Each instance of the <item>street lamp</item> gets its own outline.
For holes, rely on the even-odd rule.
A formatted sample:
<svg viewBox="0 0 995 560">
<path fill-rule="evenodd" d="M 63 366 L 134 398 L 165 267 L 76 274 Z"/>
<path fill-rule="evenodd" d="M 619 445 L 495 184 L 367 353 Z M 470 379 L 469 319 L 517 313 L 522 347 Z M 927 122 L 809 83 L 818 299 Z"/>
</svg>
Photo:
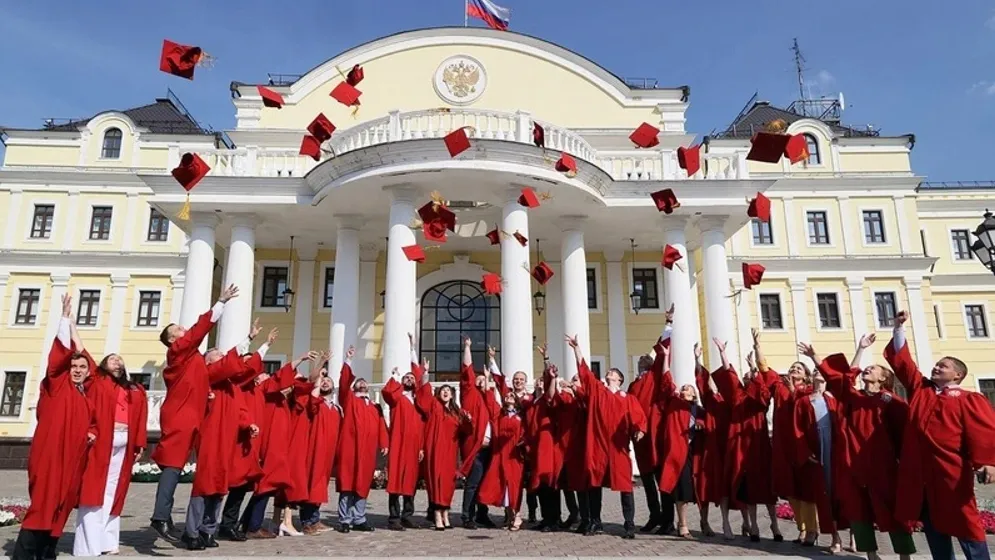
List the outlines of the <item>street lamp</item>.
<svg viewBox="0 0 995 560">
<path fill-rule="evenodd" d="M 285 312 L 289 312 L 293 305 L 293 301 L 295 293 L 291 288 L 293 265 L 294 236 L 290 236 L 290 249 L 288 255 L 288 268 L 287 283 L 282 293 Z"/>
<path fill-rule="evenodd" d="M 534 304 L 534 309 L 540 316 L 545 309 L 545 294 L 541 290 L 537 290 L 532 296 Z"/>
<path fill-rule="evenodd" d="M 637 316 L 641 307 L 642 295 L 640 291 L 636 289 L 634 282 L 633 283 L 633 291 L 629 294 L 631 307 Z M 630 238 L 632 258 L 631 262 L 635 263 L 635 248 L 634 239 Z M 631 274 L 629 279 L 634 280 Z"/>
<path fill-rule="evenodd" d="M 993 266 L 993 257 L 995 257 L 995 217 L 991 212 L 986 209 L 984 216 L 984 220 L 975 230 L 974 234 L 978 239 L 971 247 L 971 249 L 985 267 L 995 273 L 995 266 Z"/>
</svg>

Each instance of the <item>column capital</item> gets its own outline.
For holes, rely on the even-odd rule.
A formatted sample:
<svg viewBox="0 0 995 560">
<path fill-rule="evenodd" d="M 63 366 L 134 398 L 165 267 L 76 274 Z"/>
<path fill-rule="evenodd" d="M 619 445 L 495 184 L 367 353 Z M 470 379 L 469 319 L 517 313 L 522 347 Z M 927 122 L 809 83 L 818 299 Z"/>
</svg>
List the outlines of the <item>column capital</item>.
<svg viewBox="0 0 995 560">
<path fill-rule="evenodd" d="M 382 190 L 390 195 L 392 201 L 414 203 L 417 198 L 421 195 L 421 190 L 413 185 L 407 184 L 401 184 L 397 185 L 391 185 L 385 186 Z"/>
<path fill-rule="evenodd" d="M 185 286 L 186 278 L 185 272 L 179 272 L 171 275 L 170 278 L 172 284 L 174 288 L 181 288 Z M 113 280 L 113 274 L 112 276 L 112 282 Z"/>
<path fill-rule="evenodd" d="M 864 278 L 855 276 L 848 276 L 845 278 L 845 282 L 849 290 L 853 291 L 862 289 L 864 285 Z"/>
<path fill-rule="evenodd" d="M 259 221 L 259 215 L 252 213 L 225 213 L 226 217 L 231 221 L 233 227 L 245 227 L 254 229 Z"/>
<path fill-rule="evenodd" d="M 918 290 L 922 288 L 923 278 L 920 276 L 912 276 L 904 278 L 904 283 L 907 289 L 912 290 Z"/>
<path fill-rule="evenodd" d="M 377 262 L 381 248 L 373 244 L 360 245 L 360 260 L 364 262 Z"/>
<path fill-rule="evenodd" d="M 807 284 L 807 278 L 800 276 L 789 276 L 788 279 L 789 288 L 793 291 L 797 291 L 804 290 Z"/>
<path fill-rule="evenodd" d="M 334 214 L 333 217 L 336 221 L 339 229 L 359 230 L 364 222 L 364 217 L 356 214 Z"/>
<path fill-rule="evenodd" d="M 112 272 L 110 277 L 112 288 L 127 287 L 131 277 L 130 273 L 123 272 Z"/>
<path fill-rule="evenodd" d="M 679 231 L 683 233 L 685 230 L 688 223 L 688 218 L 683 216 L 665 216 L 662 221 L 662 228 L 664 232 Z"/>
<path fill-rule="evenodd" d="M 842 195 L 838 195 L 837 197 L 839 201 L 846 201 L 850 200 L 850 196 L 847 194 L 840 194 Z"/>
<path fill-rule="evenodd" d="M 728 216 L 701 216 L 697 222 L 697 226 L 702 233 L 709 231 L 721 231 L 724 233 L 725 226 L 728 220 Z"/>
<path fill-rule="evenodd" d="M 614 249 L 610 250 L 606 250 L 603 252 L 606 262 L 613 263 L 620 263 L 623 259 L 625 255 L 626 251 L 623 249 Z"/>
<path fill-rule="evenodd" d="M 892 195 L 893 200 L 897 202 L 904 200 L 906 196 L 904 193 L 900 193 Z"/>
<path fill-rule="evenodd" d="M 205 226 L 215 228 L 218 226 L 221 220 L 218 214 L 214 212 L 195 211 L 190 213 L 190 223 L 194 226 Z"/>
<path fill-rule="evenodd" d="M 11 274 L 7 271 L 0 271 L 0 286 L 4 285 L 8 282 L 10 275 Z"/>
<path fill-rule="evenodd" d="M 72 274 L 65 272 L 51 272 L 50 275 L 50 279 L 54 287 L 66 287 Z"/>
<path fill-rule="evenodd" d="M 553 222 L 562 232 L 580 230 L 588 218 L 582 215 L 566 215 L 554 218 Z"/>
</svg>

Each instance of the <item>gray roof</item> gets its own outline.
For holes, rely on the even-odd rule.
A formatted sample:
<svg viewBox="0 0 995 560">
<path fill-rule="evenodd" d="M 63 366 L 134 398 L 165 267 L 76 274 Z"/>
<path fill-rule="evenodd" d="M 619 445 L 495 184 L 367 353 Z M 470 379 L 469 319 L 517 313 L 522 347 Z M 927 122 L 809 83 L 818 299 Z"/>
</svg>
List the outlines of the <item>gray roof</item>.
<svg viewBox="0 0 995 560">
<path fill-rule="evenodd" d="M 134 121 L 137 126 L 148 129 L 152 134 L 185 134 L 189 135 L 212 134 L 212 132 L 203 128 L 191 117 L 168 98 L 159 98 L 155 103 L 122 111 L 126 115 Z M 54 131 L 76 131 L 80 126 L 84 126 L 91 118 L 87 118 L 58 124 L 46 124 L 43 130 Z"/>
<path fill-rule="evenodd" d="M 798 120 L 805 118 L 812 118 L 773 106 L 768 101 L 757 101 L 748 109 L 741 113 L 733 123 L 723 132 L 714 136 L 718 138 L 751 138 L 755 132 L 764 131 L 768 123 L 780 119 L 789 125 Z M 840 136 L 849 137 L 870 137 L 878 135 L 877 131 L 869 130 L 860 130 L 852 128 L 834 122 L 822 121 Z"/>
</svg>

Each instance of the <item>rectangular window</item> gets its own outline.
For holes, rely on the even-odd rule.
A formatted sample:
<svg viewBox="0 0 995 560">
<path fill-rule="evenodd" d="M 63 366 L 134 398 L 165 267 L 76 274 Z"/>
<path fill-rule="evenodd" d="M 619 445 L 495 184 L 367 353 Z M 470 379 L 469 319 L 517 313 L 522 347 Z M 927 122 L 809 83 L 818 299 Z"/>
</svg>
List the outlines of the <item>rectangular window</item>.
<svg viewBox="0 0 995 560">
<path fill-rule="evenodd" d="M 333 307 L 333 293 L 335 269 L 331 267 L 325 269 L 324 286 L 324 307 L 329 309 Z"/>
<path fill-rule="evenodd" d="M 282 366 L 282 362 L 277 360 L 263 360 L 264 369 L 264 373 L 270 375 L 274 375 L 280 370 Z"/>
<path fill-rule="evenodd" d="M 657 270 L 654 268 L 634 268 L 632 272 L 633 280 L 633 290 L 639 297 L 640 309 L 659 309 L 659 302 L 657 288 Z"/>
<path fill-rule="evenodd" d="M 147 235 L 147 241 L 154 242 L 163 242 L 167 241 L 170 222 L 166 216 L 154 208 L 151 208 L 150 213 Z"/>
<path fill-rule="evenodd" d="M 264 267 L 263 274 L 262 292 L 260 306 L 272 308 L 284 306 L 284 292 L 287 288 L 288 272 L 288 267 Z"/>
<path fill-rule="evenodd" d="M 15 324 L 20 325 L 35 325 L 37 318 L 37 314 L 39 309 L 40 293 L 40 289 L 20 289 L 19 292 L 15 320 Z"/>
<path fill-rule="evenodd" d="M 108 206 L 95 206 L 92 210 L 89 238 L 91 240 L 109 240 L 111 231 L 111 224 L 113 208 Z"/>
<path fill-rule="evenodd" d="M 752 221 L 752 225 L 753 245 L 773 245 L 772 231 L 770 221 L 761 221 L 755 218 Z"/>
<path fill-rule="evenodd" d="M 591 370 L 595 375 L 597 379 L 602 379 L 602 371 L 601 362 L 598 360 L 592 360 L 590 366 Z"/>
<path fill-rule="evenodd" d="M 878 328 L 889 328 L 894 327 L 895 316 L 897 313 L 897 307 L 896 294 L 893 292 L 874 293 L 877 314 Z"/>
<path fill-rule="evenodd" d="M 586 273 L 588 309 L 598 309 L 598 289 L 596 277 L 596 269 L 592 268 L 587 268 Z"/>
<path fill-rule="evenodd" d="M 147 391 L 151 390 L 152 374 L 148 373 L 141 373 L 129 373 L 129 375 L 134 382 L 142 385 L 145 389 Z"/>
<path fill-rule="evenodd" d="M 2 397 L 0 400 L 0 416 L 7 417 L 16 417 L 20 416 L 26 381 L 26 372 L 6 372 L 4 376 L 4 383 Z"/>
<path fill-rule="evenodd" d="M 98 319 L 100 296 L 100 290 L 80 290 L 79 295 L 76 324 L 79 326 L 96 326 Z"/>
<path fill-rule="evenodd" d="M 838 296 L 836 293 L 821 293 L 817 295 L 817 306 L 821 328 L 842 328 Z"/>
<path fill-rule="evenodd" d="M 863 219 L 865 243 L 886 243 L 882 212 L 877 210 L 868 210 L 863 212 Z"/>
<path fill-rule="evenodd" d="M 830 242 L 828 228 L 827 214 L 823 211 L 808 211 L 807 216 L 809 243 L 812 245 L 828 245 Z"/>
<path fill-rule="evenodd" d="M 49 239 L 52 231 L 55 205 L 43 205 L 39 204 L 34 206 L 34 213 L 30 237 L 33 239 Z"/>
<path fill-rule="evenodd" d="M 966 260 L 970 260 L 974 258 L 974 254 L 970 247 L 971 243 L 970 242 L 968 230 L 951 230 L 951 236 L 953 252 L 953 259 L 961 261 Z"/>
<path fill-rule="evenodd" d="M 762 328 L 767 329 L 783 329 L 783 320 L 780 297 L 779 294 L 759 294 L 760 301 Z"/>
<path fill-rule="evenodd" d="M 989 334 L 985 307 L 982 305 L 965 305 L 965 313 L 967 322 L 968 338 L 987 338 Z"/>
<path fill-rule="evenodd" d="M 160 312 L 161 296 L 161 292 L 157 291 L 139 291 L 139 308 L 136 326 L 141 327 L 157 327 Z"/>
<path fill-rule="evenodd" d="M 985 397 L 994 409 L 995 407 L 995 380 L 991 379 L 980 379 L 978 383 L 979 390 Z"/>
</svg>

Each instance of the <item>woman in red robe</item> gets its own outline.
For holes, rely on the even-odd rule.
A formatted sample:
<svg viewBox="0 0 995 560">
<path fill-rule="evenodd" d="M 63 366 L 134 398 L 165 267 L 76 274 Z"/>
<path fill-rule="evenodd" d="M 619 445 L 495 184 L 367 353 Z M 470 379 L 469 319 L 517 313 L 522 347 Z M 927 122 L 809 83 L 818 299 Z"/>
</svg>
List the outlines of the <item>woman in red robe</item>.
<svg viewBox="0 0 995 560">
<path fill-rule="evenodd" d="M 246 537 L 239 523 L 241 507 L 246 495 L 251 492 L 262 473 L 259 456 L 259 419 L 261 414 L 257 413 L 252 403 L 252 389 L 268 377 L 264 372 L 264 365 L 261 360 L 252 360 L 249 365 L 254 368 L 248 375 L 249 379 L 235 386 L 233 393 L 234 408 L 239 411 L 240 420 L 234 451 L 231 455 L 228 470 L 229 491 L 222 509 L 222 518 L 217 538 L 237 542 L 245 541 Z"/>
<path fill-rule="evenodd" d="M 403 375 L 395 368 L 390 379 L 381 391 L 381 395 L 390 411 L 389 442 L 390 450 L 387 461 L 388 529 L 398 531 L 416 527 L 410 518 L 414 513 L 414 499 L 420 474 L 420 465 L 424 456 L 424 438 L 425 420 L 415 406 L 415 394 L 418 380 L 423 374 L 414 349 L 413 336 L 409 334 L 409 340 L 411 347 L 411 371 Z"/>
<path fill-rule="evenodd" d="M 493 455 L 487 471 L 482 481 L 478 496 L 480 503 L 496 507 L 503 507 L 505 511 L 505 527 L 512 531 L 517 531 L 521 528 L 522 520 L 520 514 L 525 459 L 524 444 L 525 427 L 520 414 L 520 398 L 513 392 L 506 390 L 503 394 L 503 407 L 499 407 L 496 403 L 489 404 L 492 413 L 491 418 L 493 438 L 491 443 Z"/>
<path fill-rule="evenodd" d="M 69 515 L 77 501 L 88 449 L 96 440 L 98 433 L 92 404 L 86 393 L 85 382 L 90 374 L 90 360 L 72 346 L 70 332 L 72 302 L 70 296 L 62 296 L 63 311 L 58 332 L 50 352 L 45 377 L 42 381 L 37 409 L 37 424 L 28 459 L 28 491 L 31 502 L 23 520 L 11 557 L 18 560 L 32 560 L 37 557 L 55 558 L 57 545 Z"/>
<path fill-rule="evenodd" d="M 632 463 L 629 455 L 630 441 L 637 441 L 644 437 L 647 426 L 646 416 L 637 400 L 620 389 L 625 379 L 621 372 L 613 368 L 606 375 L 607 386 L 601 383 L 592 373 L 575 337 L 566 336 L 566 341 L 573 349 L 577 361 L 580 382 L 589 413 L 586 435 L 586 451 L 587 481 L 591 489 L 588 493 L 590 524 L 586 534 L 595 535 L 604 533 L 601 519 L 602 487 L 607 487 L 620 493 L 624 524 L 623 539 L 635 539 L 634 511 L 635 507 L 632 492 Z"/>
<path fill-rule="evenodd" d="M 308 477 L 306 482 L 307 494 L 300 506 L 300 516 L 304 534 L 311 535 L 321 532 L 319 507 L 329 501 L 328 490 L 329 481 L 332 475 L 341 421 L 341 411 L 332 400 L 333 383 L 327 375 L 327 368 L 322 366 L 310 395 L 307 406 L 307 413 L 310 420 L 310 430 L 308 435 L 306 463 L 308 467 Z M 321 361 L 326 362 L 327 358 Z"/>
<path fill-rule="evenodd" d="M 550 367 L 545 367 L 541 381 L 537 384 L 535 394 L 525 401 L 519 401 L 519 408 L 524 412 L 525 450 L 529 467 L 528 479 L 526 483 L 529 491 L 535 493 L 538 498 L 542 521 L 534 528 L 546 532 L 558 530 L 561 520 L 559 481 L 564 458 L 556 441 L 556 428 L 554 414 L 554 405 L 552 398 L 555 380 L 552 374 L 554 370 Z"/>
<path fill-rule="evenodd" d="M 867 553 L 869 560 L 878 560 L 875 524 L 880 532 L 888 532 L 895 552 L 904 560 L 908 560 L 916 551 L 909 526 L 897 520 L 894 511 L 897 488 L 899 452 L 909 413 L 908 404 L 894 392 L 895 375 L 891 370 L 879 365 L 871 365 L 861 370 L 859 366 L 863 352 L 875 342 L 876 337 L 873 333 L 862 336 L 852 361 L 848 364 L 843 354 L 830 355 L 818 366 L 827 382 L 828 390 L 837 397 L 842 405 L 845 419 L 848 464 L 841 476 L 854 487 L 842 504 L 844 516 L 849 520 L 856 551 Z M 854 380 L 859 375 L 864 387 L 859 390 L 854 387 Z"/>
<path fill-rule="evenodd" d="M 711 503 L 720 506 L 728 501 L 723 484 L 724 462 L 724 449 L 728 435 L 729 423 L 729 408 L 723 399 L 714 389 L 710 381 L 710 374 L 700 361 L 702 353 L 701 345 L 695 345 L 696 366 L 696 384 L 704 409 L 704 425 L 701 431 L 703 437 L 697 437 L 692 441 L 691 452 L 694 458 L 693 475 L 696 496 L 700 512 L 700 529 L 703 535 L 709 537 L 715 534 L 708 521 L 708 517 Z M 726 524 L 728 520 L 728 506 L 724 509 Z"/>
<path fill-rule="evenodd" d="M 577 396 L 576 390 L 578 387 L 576 375 L 571 383 L 560 379 L 554 398 L 554 404 L 557 440 L 560 452 L 563 457 L 563 465 L 560 478 L 560 485 L 565 495 L 574 494 L 578 512 L 572 514 L 563 525 L 568 529 L 574 524 L 578 524 L 575 532 L 585 534 L 590 524 L 586 493 L 589 489 L 586 480 L 585 451 L 585 439 L 587 418 L 586 409 L 582 399 Z M 544 355 L 544 362 L 549 359 Z"/>
</svg>

